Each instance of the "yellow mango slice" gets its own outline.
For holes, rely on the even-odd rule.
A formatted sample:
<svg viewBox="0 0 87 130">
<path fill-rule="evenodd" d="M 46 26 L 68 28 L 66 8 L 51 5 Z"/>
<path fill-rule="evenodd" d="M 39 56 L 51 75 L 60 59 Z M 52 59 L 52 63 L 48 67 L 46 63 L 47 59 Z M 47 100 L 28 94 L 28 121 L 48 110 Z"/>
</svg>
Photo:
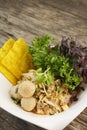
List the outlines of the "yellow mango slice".
<svg viewBox="0 0 87 130">
<path fill-rule="evenodd" d="M 2 65 L 0 65 L 0 72 L 11 82 L 14 86 L 17 82 L 17 81 L 16 77 L 12 74 Z"/>
<path fill-rule="evenodd" d="M 9 51 L 13 46 L 15 42 L 15 39 L 14 41 L 11 37 L 10 39 L 8 39 L 5 43 L 0 49 L 0 71 L 11 83 L 16 84 L 17 80 L 16 77 L 15 77 L 3 66 L 1 64 L 2 59 L 7 55 Z"/>
<path fill-rule="evenodd" d="M 11 37 L 7 42 L 6 40 L 6 42 L 2 47 L 1 49 L 0 47 L 0 61 L 7 55 L 9 51 L 13 46 L 15 42 Z"/>
<path fill-rule="evenodd" d="M 19 38 L 14 44 L 12 48 L 10 49 L 9 53 L 5 56 L 1 62 L 2 65 L 11 73 L 19 80 L 21 76 L 22 72 L 26 72 L 28 68 L 29 68 L 31 64 L 28 64 L 32 62 L 28 61 L 31 59 L 29 55 L 28 57 L 28 46 L 22 38 Z"/>
<path fill-rule="evenodd" d="M 29 71 L 28 70 L 33 68 L 32 62 L 32 58 L 30 54 L 27 53 L 29 52 L 25 52 L 25 53 L 22 58 L 22 63 L 21 61 L 20 69 L 22 73 Z"/>
</svg>

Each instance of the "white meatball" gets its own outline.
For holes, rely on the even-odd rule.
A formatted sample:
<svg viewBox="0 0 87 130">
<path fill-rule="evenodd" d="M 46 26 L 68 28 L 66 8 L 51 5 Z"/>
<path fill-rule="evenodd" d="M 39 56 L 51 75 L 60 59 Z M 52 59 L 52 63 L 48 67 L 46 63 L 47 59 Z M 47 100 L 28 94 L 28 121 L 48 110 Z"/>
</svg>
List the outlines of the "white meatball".
<svg viewBox="0 0 87 130">
<path fill-rule="evenodd" d="M 18 85 L 14 86 L 12 86 L 9 93 L 10 93 L 11 97 L 13 97 L 15 99 L 21 99 L 21 97 L 18 92 Z"/>
<path fill-rule="evenodd" d="M 29 97 L 31 98 L 22 98 L 21 101 L 21 107 L 26 111 L 31 111 L 35 108 L 36 104 L 36 99 L 33 97 Z"/>
<path fill-rule="evenodd" d="M 22 97 L 32 97 L 35 91 L 35 84 L 30 81 L 26 80 L 27 81 L 22 81 L 24 82 L 20 83 L 19 87 L 18 92 Z"/>
<path fill-rule="evenodd" d="M 28 73 L 25 73 L 21 74 L 23 75 L 22 79 L 24 80 L 28 80 L 27 79 L 31 81 L 35 81 L 36 78 L 34 74 L 35 70 L 31 69 L 31 71 L 30 69 Z"/>
</svg>

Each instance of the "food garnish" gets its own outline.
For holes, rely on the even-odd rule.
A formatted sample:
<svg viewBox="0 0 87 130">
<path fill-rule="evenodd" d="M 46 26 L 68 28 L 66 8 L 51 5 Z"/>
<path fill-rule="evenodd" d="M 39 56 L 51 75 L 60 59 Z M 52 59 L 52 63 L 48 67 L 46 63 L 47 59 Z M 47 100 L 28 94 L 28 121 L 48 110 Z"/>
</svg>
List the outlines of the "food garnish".
<svg viewBox="0 0 87 130">
<path fill-rule="evenodd" d="M 81 80 L 81 79 L 78 75 L 77 71 L 75 70 L 73 66 L 75 66 L 73 65 L 75 64 L 70 62 L 75 59 L 72 56 L 72 60 L 70 56 L 70 60 L 69 57 L 67 55 L 63 54 L 64 53 L 60 50 L 63 50 L 63 45 L 62 43 L 60 47 L 59 44 L 58 44 L 53 47 L 50 46 L 50 44 L 52 41 L 52 37 L 48 35 L 46 35 L 44 36 L 40 38 L 35 38 L 32 43 L 32 47 L 29 50 L 32 56 L 34 67 L 35 65 L 36 69 L 42 68 L 43 72 L 48 68 L 50 68 L 50 72 L 53 74 L 55 79 L 59 78 L 63 80 L 63 82 L 65 82 L 67 87 L 73 90 L 80 84 Z M 64 47 L 64 51 L 66 51 L 67 50 L 67 46 L 66 49 Z M 45 41 L 44 43 L 42 42 Z"/>
</svg>

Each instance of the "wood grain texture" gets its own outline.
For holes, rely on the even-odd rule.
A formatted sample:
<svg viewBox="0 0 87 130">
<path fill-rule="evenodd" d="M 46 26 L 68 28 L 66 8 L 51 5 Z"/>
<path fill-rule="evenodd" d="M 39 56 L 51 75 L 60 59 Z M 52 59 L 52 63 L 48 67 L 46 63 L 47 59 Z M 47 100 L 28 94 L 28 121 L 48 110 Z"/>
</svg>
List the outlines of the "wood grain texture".
<svg viewBox="0 0 87 130">
<path fill-rule="evenodd" d="M 2 46 L 7 39 L 11 37 L 15 39 L 22 37 L 26 40 L 27 43 L 31 43 L 32 39 L 36 36 L 39 36 L 44 34 L 51 33 L 54 37 L 56 39 L 55 42 L 57 42 L 62 38 L 60 37 L 64 35 L 71 36 L 76 36 L 82 41 L 86 47 L 87 45 L 87 0 L 39 0 L 0 0 L 0 47 Z M 17 118 L 8 113 L 1 109 L 0 110 L 0 130 L 39 130 L 37 129 L 44 130 L 41 128 L 39 128 L 31 124 Z M 64 130 L 87 130 L 87 107 L 78 117 L 67 126 Z"/>
</svg>

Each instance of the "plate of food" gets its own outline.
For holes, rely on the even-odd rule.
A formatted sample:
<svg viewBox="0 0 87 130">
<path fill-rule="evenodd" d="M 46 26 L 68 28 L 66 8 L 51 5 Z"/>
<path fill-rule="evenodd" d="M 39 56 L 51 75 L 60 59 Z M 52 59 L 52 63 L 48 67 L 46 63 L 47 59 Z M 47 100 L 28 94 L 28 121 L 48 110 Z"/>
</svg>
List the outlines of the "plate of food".
<svg viewBox="0 0 87 130">
<path fill-rule="evenodd" d="M 49 35 L 45 35 L 40 37 L 35 37 L 30 45 L 29 45 L 21 38 L 19 38 L 16 42 L 12 39 L 10 39 L 4 44 L 0 50 L 0 87 L 0 107 L 15 116 L 26 121 L 43 128 L 50 130 L 61 130 L 63 129 L 74 119 L 87 107 L 87 49 L 86 47 L 82 47 L 78 42 L 71 38 L 69 38 L 63 37 L 61 42 L 55 45 L 52 44 L 53 38 L 53 37 Z"/>
</svg>

